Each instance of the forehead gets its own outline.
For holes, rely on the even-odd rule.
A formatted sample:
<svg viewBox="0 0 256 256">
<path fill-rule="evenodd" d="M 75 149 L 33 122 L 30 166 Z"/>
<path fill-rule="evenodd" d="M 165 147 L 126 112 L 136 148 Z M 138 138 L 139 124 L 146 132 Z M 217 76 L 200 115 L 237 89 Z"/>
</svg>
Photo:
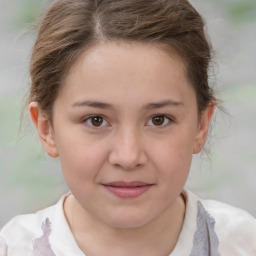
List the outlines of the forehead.
<svg viewBox="0 0 256 256">
<path fill-rule="evenodd" d="M 192 87 L 186 77 L 185 66 L 183 61 L 175 52 L 171 50 L 167 53 L 167 49 L 160 45 L 140 43 L 105 43 L 94 46 L 83 52 L 72 67 L 66 77 L 62 91 L 69 99 L 87 97 L 115 97 L 116 102 L 123 94 L 130 95 L 139 100 L 148 99 L 148 97 L 155 97 L 163 95 L 176 97 L 177 101 L 187 93 L 191 93 Z"/>
<path fill-rule="evenodd" d="M 119 67 L 130 69 L 130 64 L 137 65 L 143 64 L 144 69 L 149 68 L 156 68 L 157 66 L 162 64 L 167 65 L 170 61 L 175 62 L 175 67 L 185 70 L 185 63 L 181 56 L 173 49 L 168 45 L 161 43 L 130 42 L 120 41 L 117 42 L 112 42 L 100 43 L 93 46 L 87 49 L 83 52 L 79 56 L 74 64 L 70 69 L 70 73 L 74 72 L 74 70 L 78 68 L 82 65 L 89 65 L 92 67 L 97 65 L 97 69 L 101 67 L 105 68 L 106 60 L 108 60 L 112 65 L 116 64 Z M 148 66 L 150 63 L 155 65 Z M 152 63 L 152 59 L 154 62 Z"/>
</svg>

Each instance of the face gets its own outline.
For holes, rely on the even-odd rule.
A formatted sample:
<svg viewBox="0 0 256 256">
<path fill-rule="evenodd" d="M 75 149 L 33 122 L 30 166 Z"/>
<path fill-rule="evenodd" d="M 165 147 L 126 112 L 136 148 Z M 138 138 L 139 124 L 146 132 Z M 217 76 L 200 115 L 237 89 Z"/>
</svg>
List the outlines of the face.
<svg viewBox="0 0 256 256">
<path fill-rule="evenodd" d="M 109 43 L 93 47 L 84 53 L 70 71 L 63 87 L 54 104 L 53 113 L 53 126 L 49 123 L 35 106 L 31 105 L 30 111 L 39 133 L 43 145 L 48 154 L 54 157 L 59 156 L 66 182 L 75 198 L 84 211 L 111 226 L 118 227 L 139 227 L 159 217 L 164 212 L 173 206 L 182 190 L 188 175 L 193 153 L 198 153 L 204 144 L 212 111 L 206 110 L 200 119 L 197 110 L 196 96 L 192 86 L 186 77 L 183 62 L 177 55 L 168 54 L 155 45 L 135 44 L 119 44 Z"/>
</svg>

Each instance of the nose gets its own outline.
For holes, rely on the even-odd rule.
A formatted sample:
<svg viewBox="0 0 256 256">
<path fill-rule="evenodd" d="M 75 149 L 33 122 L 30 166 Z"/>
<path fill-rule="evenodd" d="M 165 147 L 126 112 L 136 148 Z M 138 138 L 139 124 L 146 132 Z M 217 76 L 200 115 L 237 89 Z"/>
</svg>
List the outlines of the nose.
<svg viewBox="0 0 256 256">
<path fill-rule="evenodd" d="M 144 147 L 143 146 L 142 136 L 141 136 L 137 133 L 134 131 L 127 129 L 123 129 L 117 133 L 113 139 L 112 144 L 111 151 L 109 155 L 109 163 L 112 165 L 117 166 L 125 170 L 131 170 L 142 166 L 146 164 L 148 159 L 147 158 L 146 152 Z"/>
</svg>

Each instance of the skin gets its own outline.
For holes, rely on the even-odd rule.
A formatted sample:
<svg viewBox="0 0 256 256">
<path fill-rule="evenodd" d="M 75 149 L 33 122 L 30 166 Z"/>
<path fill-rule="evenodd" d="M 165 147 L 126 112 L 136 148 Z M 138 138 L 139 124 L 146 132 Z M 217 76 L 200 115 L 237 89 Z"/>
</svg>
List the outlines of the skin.
<svg viewBox="0 0 256 256">
<path fill-rule="evenodd" d="M 185 204 L 180 195 L 182 191 L 190 169 L 192 155 L 200 152 L 206 140 L 209 125 L 213 112 L 213 106 L 209 106 L 199 117 L 195 92 L 185 74 L 185 68 L 182 59 L 174 53 L 169 55 L 157 45 L 133 43 L 127 44 L 104 43 L 96 46 L 83 53 L 67 75 L 64 85 L 54 103 L 52 124 L 36 102 L 30 103 L 30 112 L 45 151 L 52 157 L 59 157 L 65 179 L 72 193 L 65 202 L 64 209 L 69 225 L 80 248 L 87 255 L 103 255 L 107 251 L 109 255 L 168 255 L 173 251 L 181 231 L 185 213 Z M 109 191 L 105 185 L 117 181 L 138 181 L 150 184 L 150 188 L 138 197 L 130 198 L 122 198 Z M 103 117 L 97 122 L 92 122 L 91 115 Z"/>
</svg>

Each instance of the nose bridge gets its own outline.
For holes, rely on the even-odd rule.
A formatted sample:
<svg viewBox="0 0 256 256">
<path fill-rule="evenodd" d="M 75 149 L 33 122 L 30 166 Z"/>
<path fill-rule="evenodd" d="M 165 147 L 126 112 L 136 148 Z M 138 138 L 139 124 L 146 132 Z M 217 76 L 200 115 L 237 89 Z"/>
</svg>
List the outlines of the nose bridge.
<svg viewBox="0 0 256 256">
<path fill-rule="evenodd" d="M 141 165 L 145 164 L 146 160 L 146 155 L 145 150 L 143 146 L 143 136 L 137 128 L 133 127 L 120 127 L 120 129 L 116 132 L 115 137 L 113 140 L 112 149 L 109 158 L 110 163 L 114 165 L 118 165 L 124 169 L 132 169 Z"/>
</svg>

